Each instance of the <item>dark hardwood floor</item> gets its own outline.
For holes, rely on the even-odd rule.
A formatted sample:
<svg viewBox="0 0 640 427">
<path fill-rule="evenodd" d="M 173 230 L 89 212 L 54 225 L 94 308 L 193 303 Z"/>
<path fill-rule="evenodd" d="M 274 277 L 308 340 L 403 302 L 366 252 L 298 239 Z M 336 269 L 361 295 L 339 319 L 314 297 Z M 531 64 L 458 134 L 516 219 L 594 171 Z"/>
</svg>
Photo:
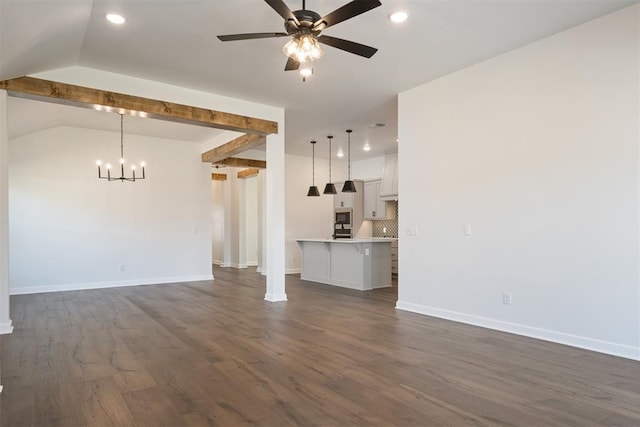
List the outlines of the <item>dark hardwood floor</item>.
<svg viewBox="0 0 640 427">
<path fill-rule="evenodd" d="M 362 292 L 300 281 L 296 276 L 287 276 L 288 303 L 265 303 L 264 279 L 253 270 L 214 269 L 216 281 L 15 296 L 10 299 L 15 331 L 0 338 L 2 384 L 0 419 L 4 426 L 142 426 L 239 425 L 294 426 L 396 425 L 400 426 L 459 425 L 572 426 L 601 425 L 640 426 L 640 363 L 545 342 L 395 310 L 396 288 Z"/>
</svg>

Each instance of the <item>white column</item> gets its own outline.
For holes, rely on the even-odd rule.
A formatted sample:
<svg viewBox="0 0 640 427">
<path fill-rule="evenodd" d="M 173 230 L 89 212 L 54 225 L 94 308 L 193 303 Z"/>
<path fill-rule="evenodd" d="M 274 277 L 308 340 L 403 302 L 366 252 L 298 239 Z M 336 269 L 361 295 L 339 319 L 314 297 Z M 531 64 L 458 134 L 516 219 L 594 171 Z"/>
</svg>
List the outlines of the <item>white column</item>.
<svg viewBox="0 0 640 427">
<path fill-rule="evenodd" d="M 227 175 L 227 180 L 223 182 L 223 192 L 224 214 L 224 232 L 223 255 L 223 262 L 222 267 L 231 267 L 231 254 L 232 232 L 232 192 L 231 177 L 234 172 L 231 170 Z"/>
<path fill-rule="evenodd" d="M 238 204 L 237 208 L 238 219 L 237 240 L 238 244 L 237 249 L 237 264 L 238 268 L 247 268 L 246 249 L 246 241 L 247 237 L 246 228 L 246 224 L 247 220 L 246 215 L 246 196 L 247 198 L 246 189 L 246 179 L 238 179 L 238 184 L 237 188 L 238 192 L 238 198 L 237 200 Z"/>
<path fill-rule="evenodd" d="M 279 122 L 280 133 L 267 136 L 266 153 L 267 163 L 266 188 L 267 260 L 267 279 L 265 300 L 274 302 L 287 300 L 285 289 L 285 173 L 284 126 L 284 119 Z"/>
<path fill-rule="evenodd" d="M 257 272 L 266 275 L 266 250 L 265 246 L 266 236 L 265 211 L 266 202 L 265 193 L 265 178 L 266 172 L 265 170 L 261 170 L 257 178 L 258 217 L 258 263 Z"/>
<path fill-rule="evenodd" d="M 9 138 L 8 137 L 8 96 L 6 91 L 0 89 L 0 334 L 4 334 L 11 333 L 13 329 L 9 314 L 9 220 L 8 197 Z"/>
</svg>

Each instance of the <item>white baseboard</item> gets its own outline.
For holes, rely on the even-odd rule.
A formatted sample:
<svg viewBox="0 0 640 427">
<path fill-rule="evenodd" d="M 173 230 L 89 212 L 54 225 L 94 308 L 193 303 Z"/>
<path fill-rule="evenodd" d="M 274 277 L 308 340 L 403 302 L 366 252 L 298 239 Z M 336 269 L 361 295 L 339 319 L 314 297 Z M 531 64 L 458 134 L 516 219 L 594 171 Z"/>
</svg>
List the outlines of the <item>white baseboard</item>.
<svg viewBox="0 0 640 427">
<path fill-rule="evenodd" d="M 266 301 L 273 302 L 278 302 L 287 301 L 287 297 L 286 293 L 278 294 L 271 294 L 267 293 L 264 298 Z"/>
<path fill-rule="evenodd" d="M 13 332 L 13 328 L 12 321 L 10 318 L 7 322 L 4 322 L 0 323 L 0 335 L 5 334 L 9 334 Z"/>
<path fill-rule="evenodd" d="M 224 263 L 224 261 L 223 260 L 219 260 L 215 259 L 211 261 L 213 262 L 212 263 L 216 265 L 222 266 Z"/>
<path fill-rule="evenodd" d="M 289 269 L 285 270 L 285 274 L 300 274 L 301 272 L 301 268 L 292 268 L 294 269 Z"/>
<path fill-rule="evenodd" d="M 406 302 L 397 301 L 396 309 L 403 310 L 449 320 L 534 338 L 607 354 L 640 361 L 640 347 L 629 346 L 570 334 L 513 323 L 452 311 Z"/>
<path fill-rule="evenodd" d="M 10 295 L 16 295 L 55 292 L 81 290 L 97 289 L 121 287 L 148 285 L 176 283 L 213 280 L 213 274 L 203 275 L 176 277 L 164 277 L 158 278 L 138 279 L 123 281 L 97 282 L 80 283 L 53 285 L 49 285 L 30 287 L 15 287 L 10 289 Z"/>
<path fill-rule="evenodd" d="M 257 261 L 249 261 L 245 264 L 249 267 L 257 267 L 258 263 Z"/>
<path fill-rule="evenodd" d="M 240 269 L 243 269 L 248 267 L 247 264 L 230 263 L 230 264 L 224 266 L 229 267 Z"/>
</svg>

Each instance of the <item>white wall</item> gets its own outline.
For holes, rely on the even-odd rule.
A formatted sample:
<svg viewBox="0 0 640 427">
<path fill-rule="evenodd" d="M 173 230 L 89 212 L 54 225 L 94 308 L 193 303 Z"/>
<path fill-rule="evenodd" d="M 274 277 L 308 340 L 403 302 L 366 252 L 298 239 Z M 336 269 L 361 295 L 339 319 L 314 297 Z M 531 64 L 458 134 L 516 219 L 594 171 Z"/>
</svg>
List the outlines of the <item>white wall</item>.
<svg viewBox="0 0 640 427">
<path fill-rule="evenodd" d="M 400 241 L 400 276 L 398 308 L 518 333 L 628 357 L 640 359 L 639 214 L 639 32 L 638 5 L 526 46 L 399 95 L 399 182 L 401 194 L 400 230 L 417 227 L 417 236 L 404 236 Z M 502 304 L 503 291 L 512 293 L 513 305 Z M 463 225 L 470 224 L 472 236 L 463 236 Z"/>
<path fill-rule="evenodd" d="M 352 162 L 352 176 L 354 179 L 367 180 L 382 179 L 386 157 L 382 156 Z"/>
<path fill-rule="evenodd" d="M 8 110 L 7 107 L 7 92 L 0 89 L 0 334 L 11 333 L 12 329 L 12 322 L 10 318 L 9 305 L 9 222 L 8 174 L 9 154 L 9 143 L 7 125 Z"/>
<path fill-rule="evenodd" d="M 320 197 L 306 197 L 307 192 L 312 183 L 312 158 L 304 156 L 286 155 L 285 159 L 286 163 L 286 231 L 285 235 L 286 253 L 286 273 L 300 273 L 300 266 L 301 252 L 296 240 L 300 238 L 329 238 L 333 232 L 332 218 L 333 214 L 333 196 L 321 194 L 328 179 L 328 160 L 316 159 L 316 168 L 315 183 L 321 193 Z M 345 178 L 346 173 L 333 168 L 332 178 L 334 182 Z"/>
<path fill-rule="evenodd" d="M 130 161 L 147 161 L 147 179 L 133 183 L 110 182 L 97 179 L 96 158 L 116 165 L 119 158 L 119 133 L 66 127 L 58 127 L 18 138 L 10 142 L 9 192 L 10 204 L 10 281 L 12 294 L 87 288 L 211 279 L 211 217 L 210 166 L 201 163 L 199 144 L 125 134 L 125 157 Z"/>
</svg>

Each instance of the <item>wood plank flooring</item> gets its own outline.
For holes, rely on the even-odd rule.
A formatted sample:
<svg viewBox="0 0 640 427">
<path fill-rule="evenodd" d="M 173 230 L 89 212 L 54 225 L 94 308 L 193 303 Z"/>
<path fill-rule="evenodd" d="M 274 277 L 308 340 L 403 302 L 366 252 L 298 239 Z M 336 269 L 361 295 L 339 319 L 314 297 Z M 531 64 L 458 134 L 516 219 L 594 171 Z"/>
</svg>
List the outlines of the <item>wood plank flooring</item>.
<svg viewBox="0 0 640 427">
<path fill-rule="evenodd" d="M 13 334 L 0 337 L 3 391 L 0 397 L 0 420 L 3 426 L 225 426 L 253 425 L 276 426 L 416 426 L 447 425 L 579 426 L 598 425 L 640 426 L 640 363 L 545 342 L 395 310 L 396 288 L 382 289 L 364 293 L 302 281 L 295 276 L 287 276 L 288 303 L 266 303 L 264 279 L 253 270 L 214 269 L 216 281 L 16 296 L 11 298 L 11 313 L 15 328 Z"/>
</svg>

